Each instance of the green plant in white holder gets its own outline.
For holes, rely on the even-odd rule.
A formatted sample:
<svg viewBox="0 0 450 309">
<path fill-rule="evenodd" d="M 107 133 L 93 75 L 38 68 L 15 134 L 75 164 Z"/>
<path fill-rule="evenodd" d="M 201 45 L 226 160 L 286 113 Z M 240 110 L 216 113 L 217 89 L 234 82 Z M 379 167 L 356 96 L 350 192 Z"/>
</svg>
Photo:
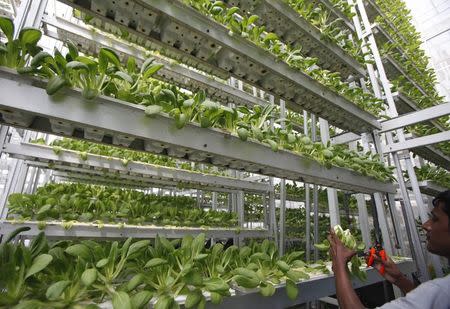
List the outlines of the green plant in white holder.
<svg viewBox="0 0 450 309">
<path fill-rule="evenodd" d="M 345 246 L 350 249 L 356 252 L 360 252 L 364 250 L 365 246 L 364 244 L 358 244 L 355 238 L 351 233 L 349 229 L 343 230 L 340 225 L 337 225 L 333 228 L 336 235 Z M 363 265 L 362 264 L 361 260 L 356 253 L 350 260 L 350 266 L 349 271 L 351 275 L 361 280 L 366 280 L 367 278 L 366 273 L 359 268 Z M 322 243 L 313 245 L 319 250 L 322 251 L 328 251 L 330 248 L 330 244 L 328 240 L 324 240 Z"/>
</svg>

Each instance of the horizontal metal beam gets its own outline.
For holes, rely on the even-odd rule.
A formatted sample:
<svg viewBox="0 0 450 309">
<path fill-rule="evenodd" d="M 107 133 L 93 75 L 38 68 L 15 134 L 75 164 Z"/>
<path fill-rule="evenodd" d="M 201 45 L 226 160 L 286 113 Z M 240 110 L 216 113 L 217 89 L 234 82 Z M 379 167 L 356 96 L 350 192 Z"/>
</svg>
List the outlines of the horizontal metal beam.
<svg viewBox="0 0 450 309">
<path fill-rule="evenodd" d="M 387 120 L 381 123 L 381 128 L 380 133 L 390 131 L 401 128 L 411 125 L 427 121 L 448 115 L 450 114 L 450 103 L 444 103 L 438 105 L 406 114 L 397 117 L 392 119 Z"/>
<path fill-rule="evenodd" d="M 356 133 L 347 132 L 330 138 L 331 144 L 344 144 L 359 140 L 360 138 L 361 140 L 361 135 L 355 134 Z"/>
<path fill-rule="evenodd" d="M 399 114 L 404 114 L 412 112 L 421 110 L 413 100 L 406 95 L 400 92 L 399 92 L 394 95 L 394 100 L 397 107 L 397 110 Z M 446 131 L 444 127 L 439 123 L 435 120 L 432 120 L 428 122 L 434 126 L 441 131 Z"/>
<path fill-rule="evenodd" d="M 130 237 L 137 238 L 154 238 L 158 235 L 168 238 L 181 238 L 187 235 L 197 235 L 201 233 L 205 233 L 207 237 L 220 238 L 231 238 L 237 236 L 247 238 L 262 238 L 269 237 L 269 230 L 261 229 L 229 228 L 221 228 L 207 227 L 203 228 L 193 227 L 174 227 L 176 226 L 160 227 L 151 225 L 147 226 L 143 225 L 83 223 L 78 222 L 74 223 L 69 228 L 70 223 L 64 223 L 60 221 L 47 221 L 43 229 L 41 222 L 31 221 L 19 222 L 9 221 L 0 222 L 0 234 L 6 235 L 18 228 L 25 227 L 30 227 L 30 230 L 20 233 L 25 237 L 33 237 L 43 231 L 47 237 L 55 239 L 77 239 L 81 238 L 90 239 L 121 239 Z"/>
<path fill-rule="evenodd" d="M 1 120 L 13 126 L 20 126 L 34 130 L 72 137 L 83 138 L 105 143 L 123 146 L 138 150 L 165 154 L 193 161 L 209 163 L 219 166 L 288 179 L 301 181 L 363 193 L 380 192 L 395 192 L 394 184 L 380 182 L 373 178 L 364 176 L 343 168 L 334 167 L 329 169 L 312 160 L 289 151 L 281 150 L 275 153 L 267 146 L 252 140 L 244 142 L 237 137 L 217 129 L 205 129 L 195 124 L 187 124 L 182 130 L 177 130 L 173 119 L 162 115 L 147 117 L 144 112 L 144 107 L 103 96 L 91 101 L 83 101 L 80 91 L 68 89 L 59 95 L 52 97 L 47 95 L 42 81 L 5 70 L 0 70 L 0 106 Z"/>
<path fill-rule="evenodd" d="M 93 176 L 98 176 L 106 178 L 110 175 L 110 178 L 119 178 L 132 182 L 136 182 L 139 186 L 152 184 L 156 185 L 171 186 L 183 185 L 189 187 L 208 190 L 229 192 L 231 190 L 240 190 L 252 192 L 267 193 L 274 190 L 268 184 L 245 181 L 234 178 L 178 169 L 139 162 L 128 162 L 125 166 L 120 159 L 91 154 L 87 154 L 85 160 L 80 158 L 79 152 L 70 150 L 62 150 L 57 154 L 53 151 L 52 147 L 35 144 L 21 143 L 23 144 L 9 144 L 5 145 L 3 151 L 13 157 L 25 160 L 31 165 L 37 165 L 39 162 L 39 166 L 61 171 L 83 173 Z"/>
<path fill-rule="evenodd" d="M 383 149 L 383 153 L 387 153 L 396 152 L 404 150 L 411 149 L 443 142 L 450 141 L 450 131 L 442 132 L 426 136 L 413 138 L 404 142 L 396 143 L 384 146 Z"/>
</svg>

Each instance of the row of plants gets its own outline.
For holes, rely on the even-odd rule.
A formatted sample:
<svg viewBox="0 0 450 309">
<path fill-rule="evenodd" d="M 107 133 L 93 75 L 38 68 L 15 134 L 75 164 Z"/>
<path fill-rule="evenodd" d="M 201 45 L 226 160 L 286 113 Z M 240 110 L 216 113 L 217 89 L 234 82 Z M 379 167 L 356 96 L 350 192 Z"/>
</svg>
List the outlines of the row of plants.
<svg viewBox="0 0 450 309">
<path fill-rule="evenodd" d="M 412 17 L 404 2 L 401 0 L 390 1 L 382 0 L 375 1 L 384 14 L 387 20 L 382 16 L 377 16 L 375 21 L 383 27 L 395 41 L 394 43 L 386 43 L 381 50 L 388 54 L 391 54 L 396 61 L 404 68 L 406 72 L 416 83 L 420 85 L 427 94 L 425 97 L 418 89 L 414 90 L 416 87 L 403 77 L 396 81 L 397 86 L 412 99 L 418 99 L 417 104 L 422 107 L 427 107 L 443 102 L 443 97 L 439 96 L 435 88 L 437 81 L 434 69 L 429 66 L 429 59 L 425 52 L 421 47 L 422 42 L 419 33 L 412 24 Z M 401 55 L 394 51 L 396 47 L 400 47 L 405 54 Z"/>
<path fill-rule="evenodd" d="M 286 208 L 286 219 L 285 223 L 286 231 L 286 237 L 295 239 L 306 240 L 306 213 L 305 208 L 301 207 L 302 208 Z M 361 241 L 362 237 L 359 229 L 357 229 L 357 223 L 355 217 L 348 217 L 348 218 L 341 214 L 340 218 L 343 226 L 350 229 L 354 231 L 354 234 L 358 241 Z M 321 213 L 319 215 L 319 239 L 322 240 L 326 239 L 328 234 L 330 224 L 330 220 L 328 216 Z M 312 215 L 311 216 L 311 224 L 310 228 L 311 234 L 310 236 L 313 240 L 313 224 L 314 226 Z M 278 216 L 278 210 L 277 213 Z"/>
<path fill-rule="evenodd" d="M 378 16 L 376 20 L 391 36 L 395 41 L 394 43 L 390 42 L 385 43 L 381 50 L 383 54 L 389 54 L 404 68 L 406 72 L 426 93 L 426 96 L 404 76 L 399 77 L 393 81 L 394 91 L 399 90 L 416 103 L 419 108 L 427 108 L 444 102 L 444 97 L 440 96 L 435 88 L 437 81 L 434 70 L 429 63 L 429 58 L 421 47 L 422 41 L 419 33 L 412 23 L 412 17 L 410 12 L 405 3 L 401 0 L 390 1 L 382 0 L 375 1 L 385 15 L 386 19 L 382 16 Z M 408 131 L 420 136 L 424 136 L 440 132 L 437 128 L 426 124 L 419 124 L 408 128 Z M 446 128 L 450 128 L 450 116 L 445 116 L 436 120 L 440 125 Z M 446 154 L 450 154 L 450 146 L 446 143 L 440 143 L 435 146 Z M 402 55 L 395 51 L 397 46 L 406 54 Z"/>
<path fill-rule="evenodd" d="M 416 167 L 414 168 L 416 176 L 419 181 L 431 181 L 440 185 L 446 188 L 450 188 L 450 173 L 443 168 L 435 166 L 429 165 L 425 165 L 421 167 Z M 405 172 L 404 176 L 408 179 L 408 174 Z"/>
<path fill-rule="evenodd" d="M 8 198 L 8 219 L 17 221 L 30 220 L 42 221 L 41 228 L 45 227 L 45 220 L 69 221 L 68 228 L 72 222 L 94 222 L 100 225 L 105 223 L 124 224 L 152 225 L 163 226 L 180 226 L 189 227 L 194 226 L 217 227 L 237 227 L 237 214 L 223 211 L 205 210 L 196 207 L 197 203 L 195 198 L 184 196 L 161 196 L 150 194 L 146 194 L 140 191 L 103 186 L 71 183 L 49 183 L 44 186 L 38 188 L 34 194 L 13 193 Z"/>
<path fill-rule="evenodd" d="M 325 41 L 331 41 L 347 52 L 352 57 L 362 64 L 372 63 L 373 60 L 369 51 L 365 53 L 362 51 L 363 41 L 357 38 L 357 36 L 343 25 L 344 21 L 340 18 L 337 18 L 331 21 L 330 18 L 331 12 L 326 6 L 321 3 L 316 3 L 312 1 L 296 0 L 284 0 L 287 4 L 297 12 L 301 16 L 319 30 L 321 34 L 321 39 Z M 349 15 L 353 16 L 354 15 L 351 11 L 351 6 L 346 6 L 346 11 L 349 11 Z M 339 10 L 344 9 L 344 6 L 338 4 L 334 6 Z"/>
<path fill-rule="evenodd" d="M 185 308 L 205 308 L 208 297 L 213 304 L 218 304 L 226 297 L 230 296 L 230 289 L 244 290 L 257 288 L 263 296 L 269 297 L 273 295 L 280 284 L 285 284 L 287 296 L 291 299 L 296 299 L 299 292 L 296 283 L 322 273 L 329 273 L 329 268 L 321 261 L 307 265 L 301 259 L 303 252 L 292 252 L 279 258 L 275 243 L 268 240 L 260 242 L 252 241 L 247 245 L 240 248 L 233 245 L 226 247 L 220 243 L 205 248 L 206 239 L 203 233 L 196 237 L 186 236 L 182 239 L 169 240 L 160 236 L 153 240 L 136 240 L 129 238 L 125 241 L 108 241 L 98 242 L 90 240 L 50 242 L 42 232 L 34 238 L 29 246 L 21 242 L 12 242 L 15 236 L 30 228 L 25 227 L 14 231 L 0 246 L 0 307 L 5 308 L 98 308 L 109 301 L 115 309 L 129 309 L 145 308 L 150 303 L 157 309 L 165 309 L 180 308 L 179 301 L 184 301 Z M 347 246 L 353 249 L 363 250 L 363 246 L 357 245 L 355 240 L 348 230 L 344 231 L 340 227 L 335 227 L 337 234 Z M 354 276 L 365 280 L 365 273 L 360 269 L 362 262 L 354 258 L 349 272 Z"/>
<path fill-rule="evenodd" d="M 199 164 L 174 159 L 170 157 L 160 155 L 156 155 L 146 152 L 141 152 L 114 146 L 90 142 L 85 140 L 79 140 L 68 138 L 64 138 L 62 139 L 56 139 L 48 144 L 56 154 L 60 154 L 62 150 L 71 150 L 79 152 L 80 158 L 86 160 L 88 154 L 92 154 L 121 159 L 123 164 L 125 166 L 130 162 L 138 162 L 192 171 L 217 175 L 226 176 L 225 170 L 218 168 L 213 168 L 207 165 L 198 166 Z M 29 142 L 42 145 L 47 145 L 43 137 Z"/>
<path fill-rule="evenodd" d="M 323 264 L 307 265 L 300 260 L 302 253 L 296 251 L 279 258 L 275 243 L 265 240 L 259 243 L 254 242 L 240 248 L 232 245 L 226 248 L 219 243 L 205 249 L 205 235 L 201 234 L 196 237 L 186 236 L 182 239 L 170 240 L 158 236 L 155 240 L 135 240 L 130 238 L 125 241 L 110 241 L 98 242 L 90 240 L 49 242 L 42 232 L 33 239 L 30 245 L 26 245 L 22 242 L 10 242 L 14 237 L 29 228 L 23 228 L 16 231 L 0 245 L 0 307 L 5 308 L 97 308 L 109 301 L 115 309 L 144 308 L 151 302 L 155 309 L 179 308 L 180 296 L 184 301 L 185 308 L 205 308 L 207 296 L 214 305 L 220 303 L 224 297 L 230 296 L 230 289 L 249 289 L 258 288 L 263 296 L 272 296 L 279 284 L 285 284 L 288 298 L 296 299 L 299 293 L 296 283 L 328 269 Z"/>
<path fill-rule="evenodd" d="M 296 182 L 291 183 L 286 183 L 285 188 L 287 197 L 287 201 L 291 199 L 295 201 L 305 201 L 305 187 L 297 185 Z M 347 194 L 347 197 L 345 197 L 346 193 L 342 191 L 337 191 L 338 197 L 338 202 L 344 203 L 344 199 L 347 198 L 347 203 L 350 209 L 353 211 L 357 210 L 357 205 L 356 198 L 352 195 Z M 319 210 L 324 211 L 328 211 L 328 203 L 327 188 L 318 188 L 319 204 Z M 280 186 L 278 183 L 275 187 L 275 192 L 278 193 L 280 192 Z M 311 195 L 312 200 L 312 192 Z"/>
<path fill-rule="evenodd" d="M 354 17 L 355 13 L 353 12 L 353 8 L 355 5 L 355 3 L 349 3 L 348 1 L 344 0 L 329 0 L 330 4 L 331 2 L 335 8 L 342 13 L 349 19 L 351 19 Z"/>
<path fill-rule="evenodd" d="M 341 81 L 341 76 L 339 72 L 332 72 L 322 69 L 317 65 L 318 61 L 316 58 L 306 57 L 302 55 L 301 48 L 295 48 L 281 41 L 275 33 L 267 33 L 264 26 L 259 26 L 255 24 L 260 18 L 256 15 L 249 16 L 237 7 L 228 8 L 223 2 L 206 0 L 197 1 L 189 0 L 181 0 L 185 3 L 229 29 L 231 35 L 239 35 L 243 37 L 269 52 L 281 61 L 283 61 L 291 67 L 300 71 L 354 103 L 363 109 L 377 116 L 378 116 L 386 109 L 383 101 L 376 98 L 372 95 L 364 92 L 362 88 L 358 87 L 351 87 L 348 83 Z"/>
<path fill-rule="evenodd" d="M 67 41 L 68 52 L 64 56 L 56 49 L 54 55 L 41 51 L 37 44 L 41 36 L 40 30 L 26 28 L 20 31 L 18 39 L 13 39 L 14 27 L 11 20 L 2 17 L 0 25 L 9 42 L 5 45 L 6 53 L 0 48 L 0 52 L 12 61 L 0 62 L 0 66 L 16 68 L 18 72 L 49 79 L 46 89 L 49 95 L 54 95 L 66 87 L 80 88 L 85 99 L 91 100 L 102 94 L 145 107 L 145 114 L 151 117 L 161 112 L 173 118 L 175 127 L 181 129 L 190 122 L 196 123 L 205 128 L 217 128 L 237 136 L 243 141 L 250 139 L 263 143 L 274 150 L 285 149 L 315 160 L 328 168 L 335 166 L 347 168 L 382 181 L 393 180 L 392 169 L 382 164 L 377 155 L 368 153 L 361 155 L 343 146 L 335 146 L 313 143 L 309 137 L 293 132 L 289 127 L 282 129 L 278 126 L 272 126 L 269 120 L 274 119 L 273 114 L 274 107 L 270 105 L 264 107 L 256 106 L 251 110 L 244 106 L 230 108 L 208 100 L 203 92 L 191 94 L 150 77 L 163 66 L 154 62 L 152 58 L 146 60 L 141 67 L 137 66 L 135 59 L 130 57 L 124 66 L 114 51 L 105 48 L 101 49 L 97 58 L 80 55 L 75 45 Z M 279 123 L 285 119 L 276 119 L 274 123 Z"/>
<path fill-rule="evenodd" d="M 246 193 L 244 196 L 244 222 L 264 222 L 266 208 L 265 206 L 265 197 L 261 195 L 255 194 Z"/>
</svg>

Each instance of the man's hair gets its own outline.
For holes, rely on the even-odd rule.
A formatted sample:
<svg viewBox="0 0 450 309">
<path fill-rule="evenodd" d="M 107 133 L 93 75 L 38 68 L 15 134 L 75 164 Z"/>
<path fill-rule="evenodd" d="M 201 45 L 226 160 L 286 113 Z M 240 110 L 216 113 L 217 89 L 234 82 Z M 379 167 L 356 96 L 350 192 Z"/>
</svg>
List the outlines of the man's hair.
<svg viewBox="0 0 450 309">
<path fill-rule="evenodd" d="M 440 193 L 434 198 L 432 202 L 435 207 L 438 206 L 439 203 L 442 203 L 444 212 L 449 216 L 449 220 L 450 218 L 450 190 L 447 190 Z"/>
</svg>

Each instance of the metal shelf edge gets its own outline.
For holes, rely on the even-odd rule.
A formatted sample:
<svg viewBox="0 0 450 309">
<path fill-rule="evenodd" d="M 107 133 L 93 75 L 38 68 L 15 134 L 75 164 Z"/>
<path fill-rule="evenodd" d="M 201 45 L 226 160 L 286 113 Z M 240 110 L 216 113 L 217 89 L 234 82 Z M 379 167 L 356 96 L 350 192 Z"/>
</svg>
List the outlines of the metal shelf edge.
<svg viewBox="0 0 450 309">
<path fill-rule="evenodd" d="M 97 130 L 97 141 L 129 147 L 139 150 L 144 150 L 144 146 L 151 146 L 150 152 L 166 152 L 171 156 L 187 157 L 193 161 L 205 161 L 236 169 L 295 180 L 302 180 L 313 183 L 365 193 L 378 192 L 395 192 L 395 187 L 390 183 L 385 183 L 358 174 L 349 170 L 335 167 L 328 169 L 314 161 L 284 150 L 274 152 L 268 147 L 253 141 L 243 142 L 237 137 L 216 129 L 205 129 L 193 124 L 189 124 L 181 130 L 174 129 L 173 120 L 161 115 L 150 118 L 145 116 L 143 107 L 102 96 L 93 101 L 83 101 L 79 91 L 67 89 L 64 94 L 51 97 L 46 94 L 44 89 L 34 86 L 43 82 L 1 69 L 0 74 L 0 90 L 4 94 L 0 103 L 3 121 L 11 125 L 72 137 L 84 138 L 93 140 L 92 136 L 86 137 L 87 132 Z M 30 95 L 34 98 L 33 103 L 29 101 Z"/>
</svg>

